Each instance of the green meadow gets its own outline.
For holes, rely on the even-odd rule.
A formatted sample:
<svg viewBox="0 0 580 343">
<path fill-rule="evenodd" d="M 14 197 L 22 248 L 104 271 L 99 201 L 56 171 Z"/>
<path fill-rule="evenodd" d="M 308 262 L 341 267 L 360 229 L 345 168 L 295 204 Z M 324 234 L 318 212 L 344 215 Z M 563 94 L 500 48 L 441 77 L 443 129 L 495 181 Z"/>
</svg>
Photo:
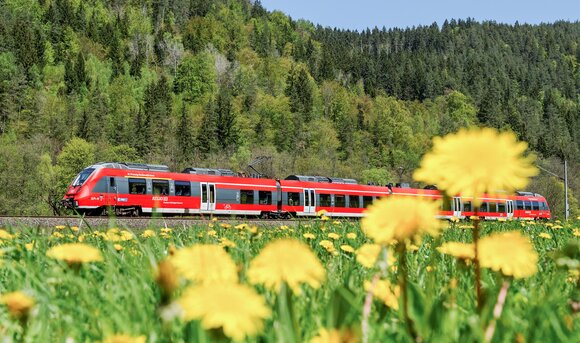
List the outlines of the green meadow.
<svg viewBox="0 0 580 343">
<path fill-rule="evenodd" d="M 66 226 L 44 229 L 21 227 L 5 227 L 0 233 L 2 260 L 0 271 L 0 294 L 21 291 L 34 300 L 34 305 L 24 315 L 16 316 L 4 305 L 0 306 L 0 334 L 2 342 L 98 342 L 117 337 L 116 342 L 226 342 L 232 340 L 219 328 L 205 329 L 200 321 L 184 321 L 178 300 L 190 282 L 178 277 L 178 287 L 168 294 L 160 287 L 157 269 L 158 263 L 182 248 L 200 244 L 220 245 L 235 262 L 240 283 L 252 288 L 271 310 L 257 334 L 247 336 L 243 341 L 254 342 L 362 342 L 412 341 L 433 342 L 576 342 L 580 340 L 578 315 L 579 289 L 579 222 L 481 222 L 480 237 L 496 232 L 517 230 L 530 239 L 539 256 L 536 274 L 524 279 L 510 279 L 492 270 L 482 269 L 483 303 L 479 309 L 476 304 L 473 263 L 440 253 L 436 248 L 446 241 L 472 242 L 471 222 L 449 223 L 438 237 L 427 236 L 421 241 L 406 246 L 406 268 L 400 268 L 394 247 L 384 247 L 374 268 L 366 268 L 357 261 L 357 249 L 369 241 L 355 222 L 313 220 L 310 224 L 286 227 L 253 227 L 246 225 L 235 226 L 215 221 L 208 225 L 176 228 L 152 228 L 146 231 L 123 228 L 80 229 Z M 302 285 L 299 295 L 283 289 L 277 291 L 249 283 L 247 273 L 250 263 L 268 243 L 282 238 L 292 238 L 304 242 L 322 263 L 327 275 L 319 288 Z M 399 273 L 407 269 L 408 312 L 415 334 L 413 339 L 401 307 L 403 303 L 400 297 L 390 306 L 364 289 L 364 284 L 376 279 L 387 280 L 396 286 Z M 97 248 L 103 261 L 71 264 L 46 256 L 51 247 L 79 241 Z M 497 316 L 498 293 L 508 285 L 501 313 Z M 336 335 L 320 337 L 323 328 Z M 491 324 L 495 327 L 492 337 L 486 336 Z"/>
</svg>

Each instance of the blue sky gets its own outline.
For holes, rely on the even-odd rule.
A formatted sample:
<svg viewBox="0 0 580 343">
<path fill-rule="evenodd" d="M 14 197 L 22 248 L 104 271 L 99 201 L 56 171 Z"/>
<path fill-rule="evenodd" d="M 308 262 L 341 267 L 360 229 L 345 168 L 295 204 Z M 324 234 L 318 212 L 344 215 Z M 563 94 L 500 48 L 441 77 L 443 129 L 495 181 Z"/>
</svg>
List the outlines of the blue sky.
<svg viewBox="0 0 580 343">
<path fill-rule="evenodd" d="M 493 20 L 497 22 L 513 24 L 516 20 L 522 23 L 537 24 L 543 22 L 551 23 L 557 20 L 562 20 L 576 21 L 580 20 L 580 0 L 467 0 L 330 0 L 261 0 L 262 5 L 269 10 L 280 10 L 289 15 L 294 19 L 302 18 L 324 26 L 361 30 L 368 27 L 407 27 L 421 25 L 429 25 L 436 21 L 440 26 L 446 19 L 471 17 L 479 21 L 486 20 Z"/>
</svg>

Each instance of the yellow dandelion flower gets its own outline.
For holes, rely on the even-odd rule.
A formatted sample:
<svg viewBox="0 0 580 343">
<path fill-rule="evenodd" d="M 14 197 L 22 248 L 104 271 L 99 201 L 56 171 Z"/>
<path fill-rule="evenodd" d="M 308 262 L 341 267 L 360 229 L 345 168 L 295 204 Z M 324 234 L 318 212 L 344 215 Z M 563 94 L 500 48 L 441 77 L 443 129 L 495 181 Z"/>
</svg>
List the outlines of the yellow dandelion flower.
<svg viewBox="0 0 580 343">
<path fill-rule="evenodd" d="M 380 300 L 387 306 L 397 311 L 399 307 L 398 303 L 398 299 L 400 295 L 400 287 L 398 286 L 392 287 L 391 283 L 387 280 L 379 280 L 374 283 L 374 288 L 372 282 L 368 281 L 364 281 L 364 287 L 365 291 L 372 293 L 374 297 Z"/>
<path fill-rule="evenodd" d="M 356 233 L 354 233 L 350 232 L 352 233 L 347 233 L 346 237 L 349 239 L 353 240 L 357 238 L 357 237 Z"/>
<path fill-rule="evenodd" d="M 342 223 L 338 220 L 337 220 L 333 221 L 334 226 L 335 225 L 338 225 Z"/>
<path fill-rule="evenodd" d="M 78 232 L 79 231 L 79 227 L 77 226 L 71 226 L 70 229 L 75 232 Z"/>
<path fill-rule="evenodd" d="M 133 239 L 134 237 L 132 233 L 126 230 L 120 231 L 120 230 L 116 228 L 111 228 L 113 229 L 109 229 L 103 237 L 105 240 L 113 242 L 126 241 Z"/>
<path fill-rule="evenodd" d="M 501 271 L 504 275 L 511 276 L 515 278 L 526 278 L 536 273 L 537 269 L 538 255 L 529 240 L 516 230 L 511 232 L 497 233 L 481 238 L 478 243 L 478 256 L 481 267 L 489 268 L 496 271 Z"/>
<path fill-rule="evenodd" d="M 164 227 L 166 228 L 162 228 L 161 227 L 160 232 L 168 234 L 170 234 L 174 231 L 172 230 L 174 229 L 170 228 Z"/>
<path fill-rule="evenodd" d="M 84 242 L 86 239 L 86 235 L 82 234 L 78 236 L 78 242 Z"/>
<path fill-rule="evenodd" d="M 34 249 L 35 241 L 31 241 L 33 242 L 27 243 L 26 242 L 25 247 L 27 251 L 33 251 Z"/>
<path fill-rule="evenodd" d="M 229 248 L 233 248 L 237 246 L 236 243 L 232 241 L 225 237 L 220 239 L 220 246 Z"/>
<path fill-rule="evenodd" d="M 304 238 L 309 239 L 314 239 L 317 237 L 314 234 L 310 233 L 304 233 L 303 236 Z"/>
<path fill-rule="evenodd" d="M 362 219 L 361 224 L 364 233 L 371 238 L 378 244 L 390 244 L 392 240 L 402 241 L 416 237 L 424 233 L 435 234 L 442 228 L 442 224 L 436 217 L 439 210 L 439 202 L 433 200 L 410 197 L 389 197 L 378 200 L 369 207 L 366 212 L 366 216 Z"/>
<path fill-rule="evenodd" d="M 311 339 L 309 343 L 355 343 L 359 342 L 359 338 L 350 330 L 343 330 L 333 329 L 321 328 L 316 336 Z"/>
<path fill-rule="evenodd" d="M 236 229 L 240 230 L 244 230 L 249 228 L 249 225 L 244 223 L 240 224 L 239 224 L 234 227 Z"/>
<path fill-rule="evenodd" d="M 433 138 L 433 149 L 423 157 L 420 168 L 415 171 L 414 179 L 430 184 L 437 184 L 440 189 L 444 189 L 449 194 L 460 194 L 470 197 L 476 197 L 484 193 L 494 193 L 499 190 L 510 191 L 526 188 L 530 177 L 536 175 L 538 171 L 533 165 L 534 156 L 525 157 L 521 155 L 527 150 L 527 144 L 523 142 L 518 142 L 515 135 L 509 132 L 500 133 L 494 129 L 488 128 L 472 128 L 470 129 L 461 129 L 459 132 L 442 137 Z M 480 206 L 481 198 L 476 198 L 472 201 L 474 206 Z"/>
<path fill-rule="evenodd" d="M 230 224 L 225 223 L 221 223 L 220 226 L 223 228 L 228 229 L 232 227 L 232 225 Z"/>
<path fill-rule="evenodd" d="M 550 234 L 543 232 L 538 235 L 538 236 L 545 239 L 552 239 L 552 236 Z"/>
<path fill-rule="evenodd" d="M 322 215 L 320 218 L 321 221 L 328 221 L 329 219 L 329 217 L 325 215 Z"/>
<path fill-rule="evenodd" d="M 4 304 L 7 308 L 9 313 L 15 318 L 22 318 L 27 316 L 30 310 L 35 304 L 35 300 L 31 297 L 24 293 L 19 291 L 14 292 L 6 293 L 0 296 L 0 303 Z"/>
<path fill-rule="evenodd" d="M 435 269 L 431 266 L 427 266 L 426 269 L 427 272 L 431 272 Z"/>
<path fill-rule="evenodd" d="M 419 250 L 419 247 L 417 245 L 413 244 L 407 244 L 406 249 L 408 250 L 406 251 L 414 252 Z"/>
<path fill-rule="evenodd" d="M 66 244 L 59 245 L 51 248 L 47 251 L 46 256 L 67 262 L 70 265 L 75 264 L 104 261 L 100 251 L 96 248 L 92 246 L 82 243 L 68 243 Z"/>
<path fill-rule="evenodd" d="M 474 259 L 475 255 L 475 247 L 473 243 L 448 242 L 441 245 L 441 246 L 436 248 L 439 252 L 453 256 L 462 259 Z"/>
<path fill-rule="evenodd" d="M 575 228 L 573 231 L 573 235 L 577 237 L 580 237 L 580 228 Z"/>
<path fill-rule="evenodd" d="M 189 280 L 200 283 L 219 282 L 238 282 L 236 265 L 230 256 L 224 251 L 222 247 L 215 245 L 193 245 L 192 247 L 180 249 L 171 257 L 171 261 L 175 267 L 179 275 Z"/>
<path fill-rule="evenodd" d="M 323 209 L 324 210 L 320 210 L 316 212 L 316 214 L 319 218 L 320 217 L 326 214 L 327 212 L 327 211 Z"/>
<path fill-rule="evenodd" d="M 508 220 L 505 218 L 498 218 L 497 221 L 500 222 L 505 222 Z"/>
<path fill-rule="evenodd" d="M 217 236 L 217 231 L 215 230 L 210 230 L 207 232 L 208 236 L 215 237 Z"/>
<path fill-rule="evenodd" d="M 113 246 L 116 251 L 120 251 L 123 250 L 123 246 L 119 244 L 114 244 Z"/>
<path fill-rule="evenodd" d="M 561 229 L 564 227 L 560 225 L 555 225 L 551 228 L 556 229 Z"/>
<path fill-rule="evenodd" d="M 9 233 L 5 230 L 4 229 L 0 229 L 0 240 L 10 240 L 14 238 L 14 235 L 13 235 Z"/>
<path fill-rule="evenodd" d="M 247 228 L 247 231 L 254 235 L 258 233 L 258 227 L 254 225 L 252 226 Z"/>
<path fill-rule="evenodd" d="M 142 232 L 141 237 L 146 238 L 155 237 L 156 235 L 155 231 L 150 229 L 148 229 Z"/>
<path fill-rule="evenodd" d="M 53 227 L 56 229 L 59 230 L 63 230 L 67 227 L 64 225 L 57 225 Z"/>
<path fill-rule="evenodd" d="M 327 240 L 321 240 L 318 244 L 326 249 L 334 248 L 334 244 L 331 241 Z"/>
<path fill-rule="evenodd" d="M 146 336 L 143 335 L 139 336 L 134 336 L 123 334 L 118 334 L 116 335 L 110 336 L 103 340 L 103 343 L 145 343 L 146 341 Z"/>
<path fill-rule="evenodd" d="M 183 309 L 185 321 L 200 320 L 203 328 L 207 330 L 212 329 L 222 329 L 225 335 L 236 340 L 242 340 L 249 336 L 253 336 L 261 332 L 263 328 L 263 321 L 271 315 L 271 311 L 266 305 L 264 299 L 251 288 L 247 286 L 234 283 L 218 283 L 214 284 L 206 284 L 188 288 L 178 302 Z"/>
<path fill-rule="evenodd" d="M 352 246 L 348 245 L 341 245 L 340 248 L 342 250 L 349 253 L 354 253 L 355 251 L 355 250 Z"/>
<path fill-rule="evenodd" d="M 341 236 L 339 234 L 332 232 L 333 233 L 329 233 L 328 236 L 330 238 L 334 240 L 336 240 L 340 239 Z"/>
<path fill-rule="evenodd" d="M 268 288 L 279 290 L 283 282 L 286 283 L 296 294 L 300 294 L 300 286 L 303 282 L 309 285 L 313 288 L 319 288 L 326 275 L 326 271 L 316 256 L 305 243 L 292 239 L 282 239 L 268 244 L 251 262 L 247 275 L 251 283 L 256 284 L 263 284 Z"/>
<path fill-rule="evenodd" d="M 456 223 L 459 222 L 460 219 L 454 216 L 453 216 L 449 219 L 452 223 Z"/>
<path fill-rule="evenodd" d="M 179 284 L 177 272 L 175 268 L 169 259 L 166 259 L 159 262 L 155 271 L 155 281 L 166 294 L 170 294 L 177 288 Z"/>
<path fill-rule="evenodd" d="M 60 232 L 53 232 L 52 235 L 52 237 L 59 238 L 64 238 L 65 236 Z"/>
<path fill-rule="evenodd" d="M 357 262 L 367 268 L 372 268 L 376 264 L 379 254 L 381 250 L 381 246 L 377 244 L 363 244 L 356 252 L 356 258 Z"/>
</svg>

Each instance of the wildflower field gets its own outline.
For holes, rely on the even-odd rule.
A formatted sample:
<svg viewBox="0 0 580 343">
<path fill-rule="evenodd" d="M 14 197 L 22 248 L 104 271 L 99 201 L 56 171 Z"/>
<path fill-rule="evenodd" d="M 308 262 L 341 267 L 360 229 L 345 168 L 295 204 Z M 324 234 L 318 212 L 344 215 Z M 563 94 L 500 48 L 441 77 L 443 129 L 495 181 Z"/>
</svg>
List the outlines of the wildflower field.
<svg viewBox="0 0 580 343">
<path fill-rule="evenodd" d="M 362 232 L 357 222 L 317 221 L 292 227 L 253 227 L 243 224 L 234 226 L 216 221 L 204 226 L 175 229 L 162 228 L 136 232 L 116 229 L 96 230 L 60 227 L 45 231 L 14 227 L 0 231 L 2 245 L 0 334 L 4 341 L 55 342 L 89 342 L 97 341 L 130 342 L 193 342 L 238 340 L 276 342 L 413 341 L 403 313 L 399 275 L 402 269 L 394 246 L 376 247 Z M 528 238 L 537 254 L 537 273 L 519 280 L 488 269 L 482 269 L 483 308 L 477 309 L 473 265 L 468 258 L 462 259 L 441 252 L 444 242 L 471 242 L 473 226 L 470 222 L 449 223 L 436 238 L 429 237 L 405 247 L 409 315 L 416 336 L 425 341 L 485 341 L 485 330 L 495 321 L 494 341 L 526 342 L 578 341 L 578 317 L 571 306 L 578 301 L 578 223 L 494 222 L 480 224 L 482 238 L 494 233 L 517 231 Z M 509 284 L 501 315 L 495 319 L 493 311 L 504 282 Z M 514 266 L 525 269 L 531 261 L 518 261 Z M 501 261 L 504 251 L 498 249 L 496 258 Z M 269 252 L 273 244 L 280 245 Z"/>
<path fill-rule="evenodd" d="M 201 227 L 159 228 L 133 232 L 128 228 L 97 229 L 60 226 L 47 231 L 36 228 L 12 227 L 0 230 L 2 260 L 0 279 L 0 334 L 2 341 L 51 342 L 221 342 L 225 341 L 288 342 L 579 342 L 580 221 L 559 222 L 511 221 L 484 222 L 476 215 L 463 221 L 453 218 L 449 222 L 436 219 L 441 207 L 439 200 L 394 195 L 374 201 L 360 222 L 334 221 L 321 212 L 315 220 L 280 227 L 222 223 L 216 219 Z M 485 194 L 503 195 L 525 187 L 530 177 L 536 174 L 532 155 L 525 155 L 527 147 L 512 134 L 488 129 L 470 128 L 434 140 L 433 151 L 425 155 L 414 179 L 439 186 L 439 190 L 470 199 L 476 210 Z"/>
</svg>

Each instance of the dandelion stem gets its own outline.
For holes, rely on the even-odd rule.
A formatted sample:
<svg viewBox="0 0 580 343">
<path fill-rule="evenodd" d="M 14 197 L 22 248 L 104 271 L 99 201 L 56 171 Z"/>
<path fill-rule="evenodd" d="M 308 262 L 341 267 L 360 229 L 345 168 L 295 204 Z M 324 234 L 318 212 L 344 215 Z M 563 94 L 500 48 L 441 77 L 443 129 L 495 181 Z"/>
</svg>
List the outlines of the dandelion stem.
<svg viewBox="0 0 580 343">
<path fill-rule="evenodd" d="M 510 285 L 509 281 L 504 281 L 501 289 L 498 295 L 497 301 L 494 307 L 493 316 L 492 320 L 486 329 L 485 334 L 485 342 L 491 342 L 494 334 L 497 322 L 503 310 L 507 296 L 509 287 Z"/>
<path fill-rule="evenodd" d="M 409 332 L 414 341 L 417 341 L 418 339 L 417 333 L 414 327 L 414 324 L 412 320 L 409 315 L 408 306 L 407 274 L 406 253 L 406 248 L 405 243 L 399 241 L 398 245 L 399 261 L 399 284 L 401 289 L 403 301 L 403 313 L 405 320 L 406 325 Z"/>
<path fill-rule="evenodd" d="M 474 259 L 473 259 L 475 271 L 475 282 L 476 292 L 477 308 L 479 312 L 482 310 L 483 303 L 482 299 L 481 282 L 481 272 L 479 258 L 478 242 L 479 238 L 479 218 L 475 219 L 474 220 L 473 236 L 474 252 Z M 477 218 L 478 213 L 476 209 L 475 215 Z"/>
<path fill-rule="evenodd" d="M 365 297 L 365 300 L 363 308 L 363 319 L 361 324 L 362 330 L 362 342 L 367 343 L 369 334 L 369 326 L 368 322 L 372 306 L 373 293 L 379 278 L 379 273 L 376 273 L 373 277 L 370 289 L 368 291 Z"/>
</svg>

